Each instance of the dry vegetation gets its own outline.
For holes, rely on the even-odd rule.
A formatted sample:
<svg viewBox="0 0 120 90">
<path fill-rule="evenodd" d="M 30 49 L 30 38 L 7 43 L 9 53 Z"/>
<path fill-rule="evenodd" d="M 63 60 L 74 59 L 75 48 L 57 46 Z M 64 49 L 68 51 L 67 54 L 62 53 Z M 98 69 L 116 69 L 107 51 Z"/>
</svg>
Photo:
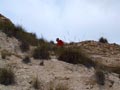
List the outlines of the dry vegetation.
<svg viewBox="0 0 120 90">
<path fill-rule="evenodd" d="M 106 38 L 102 37 L 99 39 L 99 42 L 104 43 L 108 43 L 108 40 Z"/>
<path fill-rule="evenodd" d="M 96 80 L 99 85 L 105 85 L 105 75 L 103 70 L 97 69 L 96 70 L 95 74 L 96 76 Z"/>
<path fill-rule="evenodd" d="M 7 56 L 11 56 L 13 54 L 11 53 L 6 50 L 2 50 L 1 53 L 1 55 L 2 59 L 6 59 Z"/>
<path fill-rule="evenodd" d="M 33 57 L 36 59 L 50 59 L 49 51 L 48 47 L 44 44 L 43 44 L 39 46 L 34 50 L 33 55 Z"/>
<path fill-rule="evenodd" d="M 74 64 L 82 64 L 89 68 L 90 67 L 95 67 L 95 63 L 90 59 L 86 53 L 83 53 L 85 52 L 80 49 L 68 48 L 60 48 L 61 50 L 60 49 L 61 53 L 60 51 L 58 57 L 59 60 Z"/>
<path fill-rule="evenodd" d="M 15 76 L 13 70 L 11 68 L 3 67 L 5 68 L 0 68 L 0 84 L 7 85 L 11 85 L 15 83 Z"/>
<path fill-rule="evenodd" d="M 32 85 L 34 89 L 38 90 L 40 90 L 38 89 L 43 90 L 41 84 L 42 82 L 39 81 L 38 77 L 35 77 L 33 80 Z"/>
<path fill-rule="evenodd" d="M 31 59 L 27 56 L 24 58 L 23 58 L 22 62 L 26 64 L 30 63 L 31 61 Z"/>
</svg>

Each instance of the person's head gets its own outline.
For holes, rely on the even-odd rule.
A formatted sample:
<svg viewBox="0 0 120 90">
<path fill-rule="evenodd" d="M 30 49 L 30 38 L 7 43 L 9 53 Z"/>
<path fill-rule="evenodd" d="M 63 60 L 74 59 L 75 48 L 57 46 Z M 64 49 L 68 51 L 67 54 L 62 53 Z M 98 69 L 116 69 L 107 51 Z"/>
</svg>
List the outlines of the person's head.
<svg viewBox="0 0 120 90">
<path fill-rule="evenodd" d="M 59 38 L 56 38 L 56 41 L 59 41 Z"/>
</svg>

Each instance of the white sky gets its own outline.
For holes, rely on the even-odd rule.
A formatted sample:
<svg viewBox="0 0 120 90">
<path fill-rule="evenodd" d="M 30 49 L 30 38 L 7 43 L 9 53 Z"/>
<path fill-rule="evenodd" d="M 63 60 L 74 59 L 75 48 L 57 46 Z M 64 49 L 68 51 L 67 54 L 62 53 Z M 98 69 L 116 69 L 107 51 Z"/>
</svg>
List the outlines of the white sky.
<svg viewBox="0 0 120 90">
<path fill-rule="evenodd" d="M 62 39 L 67 42 L 69 41 L 73 41 L 92 40 L 97 40 L 102 36 L 108 39 L 108 41 L 113 42 L 120 43 L 120 0 L 0 0 L 0 13 L 7 17 L 11 19 L 13 23 L 22 25 L 22 26 L 26 28 L 27 31 L 36 33 L 38 37 L 42 36 L 48 40 L 54 40 L 58 37 Z"/>
</svg>

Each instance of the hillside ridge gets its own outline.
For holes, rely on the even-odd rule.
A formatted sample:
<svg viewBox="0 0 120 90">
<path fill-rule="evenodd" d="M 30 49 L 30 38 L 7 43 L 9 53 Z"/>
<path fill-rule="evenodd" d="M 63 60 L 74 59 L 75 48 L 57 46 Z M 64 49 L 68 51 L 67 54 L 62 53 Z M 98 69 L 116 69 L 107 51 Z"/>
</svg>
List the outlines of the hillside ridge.
<svg viewBox="0 0 120 90">
<path fill-rule="evenodd" d="M 8 70 L 12 69 L 14 73 L 15 77 L 15 84 L 9 85 L 5 85 L 0 81 L 0 90 L 119 90 L 120 86 L 120 45 L 113 43 L 114 44 L 106 43 L 102 43 L 98 41 L 94 41 L 92 40 L 69 44 L 65 44 L 65 46 L 61 48 L 57 47 L 56 44 L 46 42 L 42 39 L 37 47 L 37 45 L 32 46 L 31 44 L 32 50 L 31 48 L 27 51 L 23 52 L 19 49 L 21 44 L 20 40 L 25 39 L 24 42 L 28 41 L 31 37 L 28 35 L 33 35 L 35 39 L 35 35 L 31 34 L 27 35 L 23 31 L 21 36 L 18 31 L 17 36 L 18 34 L 20 39 L 14 38 L 16 37 L 9 36 L 4 32 L 0 31 L 0 79 L 1 81 L 1 68 L 9 68 Z M 58 50 L 67 49 L 67 48 L 74 51 L 75 48 L 78 52 L 80 51 L 84 51 L 84 53 L 90 57 L 90 60 L 94 61 L 97 67 L 93 67 L 89 68 L 84 65 L 80 63 L 78 64 L 74 64 L 59 60 L 57 55 L 54 51 L 54 49 Z M 44 52 L 43 54 L 44 56 L 45 52 L 41 50 L 46 50 L 49 51 L 50 55 L 51 58 L 45 59 L 37 59 L 33 58 L 32 54 L 34 49 L 37 49 L 38 46 L 38 52 Z M 4 24 L 7 24 L 3 22 L 7 22 L 11 23 L 11 21 L 0 14 L 0 22 Z M 72 52 L 72 55 L 68 55 L 66 59 L 69 57 L 72 57 L 72 61 L 73 60 L 74 52 Z M 27 37 L 27 40 L 26 37 L 22 37 L 22 35 L 26 35 Z M 33 43 L 34 40 L 32 38 L 31 42 Z M 55 89 L 59 87 L 63 89 Z M 41 49 L 42 45 L 45 46 Z M 35 82 L 36 79 L 39 80 Z M 40 89 L 36 89 L 36 87 L 38 88 Z M 38 54 L 39 55 L 42 53 Z M 75 53 L 78 54 L 80 53 Z M 83 58 L 85 61 L 84 57 Z M 67 88 L 65 89 L 62 88 Z"/>
</svg>

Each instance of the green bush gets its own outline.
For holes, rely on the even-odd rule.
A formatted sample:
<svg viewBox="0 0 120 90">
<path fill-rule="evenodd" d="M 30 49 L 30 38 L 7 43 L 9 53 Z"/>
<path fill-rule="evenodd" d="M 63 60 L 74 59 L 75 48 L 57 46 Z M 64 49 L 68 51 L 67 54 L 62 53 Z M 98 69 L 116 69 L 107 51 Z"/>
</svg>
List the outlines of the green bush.
<svg viewBox="0 0 120 90">
<path fill-rule="evenodd" d="M 49 50 L 47 45 L 43 44 L 44 45 L 41 45 L 34 50 L 33 57 L 36 59 L 50 59 Z"/>
<path fill-rule="evenodd" d="M 96 70 L 95 76 L 96 74 L 96 80 L 99 85 L 105 85 L 105 75 L 103 71 L 101 70 Z"/>
<path fill-rule="evenodd" d="M 99 42 L 104 43 L 108 43 L 108 42 L 106 38 L 101 37 L 99 40 Z"/>
<path fill-rule="evenodd" d="M 95 63 L 86 55 L 84 54 L 86 53 L 82 53 L 82 50 L 79 50 L 71 48 L 65 48 L 67 49 L 63 48 L 64 49 L 60 48 L 61 49 L 61 53 L 59 53 L 58 58 L 59 60 L 74 64 L 82 64 L 89 68 L 89 67 L 93 67 L 91 66 L 95 67 Z"/>
<path fill-rule="evenodd" d="M 0 84 L 6 85 L 10 85 L 15 83 L 15 76 L 13 71 L 9 68 L 0 68 Z"/>
</svg>

